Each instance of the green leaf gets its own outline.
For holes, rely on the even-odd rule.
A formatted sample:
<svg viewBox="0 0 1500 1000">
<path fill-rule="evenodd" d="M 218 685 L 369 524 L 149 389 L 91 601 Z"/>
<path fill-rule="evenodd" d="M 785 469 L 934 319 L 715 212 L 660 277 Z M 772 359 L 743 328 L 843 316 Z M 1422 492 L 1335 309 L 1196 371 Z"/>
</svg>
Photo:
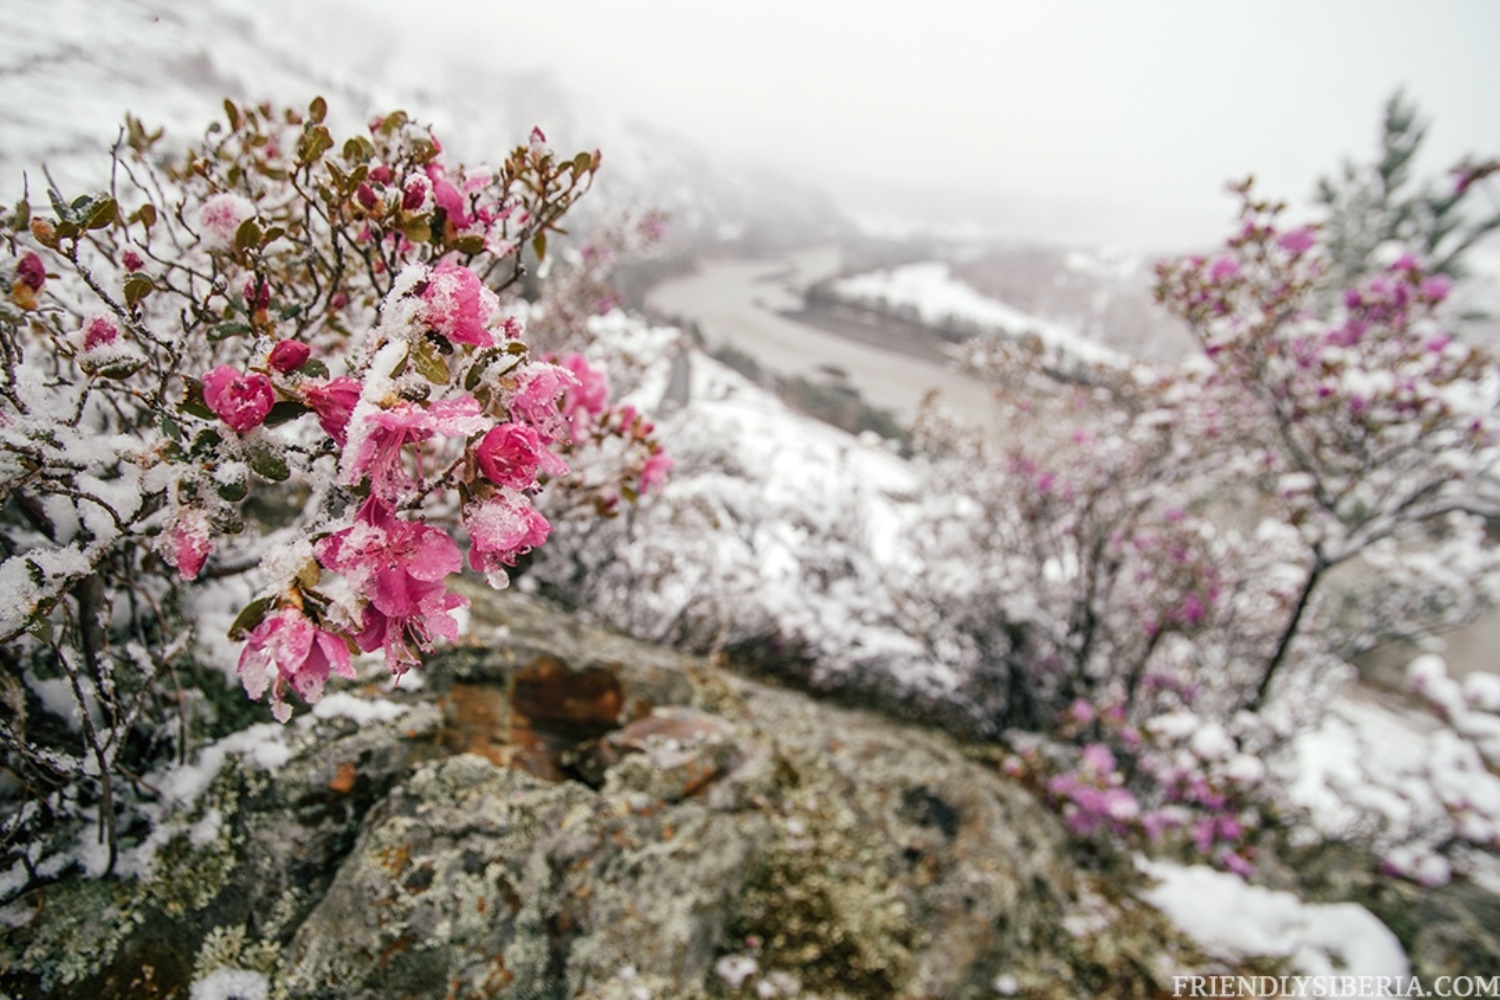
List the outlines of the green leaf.
<svg viewBox="0 0 1500 1000">
<path fill-rule="evenodd" d="M 224 103 L 226 118 L 232 131 L 238 131 L 242 125 L 242 120 L 239 110 L 232 100 L 225 98 Z"/>
<path fill-rule="evenodd" d="M 51 205 L 59 221 L 67 221 L 72 219 L 74 213 L 70 208 L 62 199 L 61 195 L 55 189 L 49 188 L 47 193 Z"/>
<path fill-rule="evenodd" d="M 128 307 L 133 308 L 156 288 L 151 278 L 143 274 L 136 273 L 128 276 L 125 280 L 123 288 L 125 300 Z"/>
<path fill-rule="evenodd" d="M 272 605 L 272 598 L 268 596 L 257 598 L 249 603 L 235 618 L 228 631 L 228 637 L 235 641 L 242 641 L 249 632 L 259 625 L 265 618 Z"/>
<path fill-rule="evenodd" d="M 217 415 L 209 408 L 204 400 L 202 382 L 196 379 L 184 376 L 183 380 L 186 388 L 183 399 L 178 405 L 180 411 L 205 419 L 216 419 Z"/>
<path fill-rule="evenodd" d="M 283 482 L 289 478 L 290 470 L 279 449 L 264 442 L 258 442 L 248 451 L 248 465 L 258 475 L 272 482 Z"/>
<path fill-rule="evenodd" d="M 283 400 L 275 403 L 267 415 L 264 421 L 265 426 L 272 427 L 291 421 L 310 411 L 308 407 L 299 402 L 290 400 Z"/>
<path fill-rule="evenodd" d="M 432 232 L 427 216 L 423 215 L 404 221 L 401 225 L 401 229 L 405 236 L 414 244 L 429 243 L 432 237 Z"/>
<path fill-rule="evenodd" d="M 372 143 L 366 138 L 362 136 L 356 136 L 346 141 L 342 150 L 343 159 L 351 163 L 366 163 L 375 156 L 375 149 Z"/>
<path fill-rule="evenodd" d="M 219 324 L 208 331 L 207 338 L 211 341 L 217 342 L 233 337 L 252 333 L 253 329 L 250 325 L 239 322 L 228 322 Z"/>
<path fill-rule="evenodd" d="M 575 157 L 572 164 L 574 174 L 582 174 L 591 170 L 593 159 L 591 154 L 586 152 L 580 152 Z"/>
<path fill-rule="evenodd" d="M 317 160 L 333 146 L 333 139 L 326 126 L 319 124 L 307 127 L 298 143 L 298 164 L 303 166 L 311 164 Z"/>
<path fill-rule="evenodd" d="M 13 222 L 13 227 L 17 230 L 24 230 L 28 228 L 31 216 L 30 206 L 27 200 L 23 199 L 16 205 Z"/>
<path fill-rule="evenodd" d="M 451 374 L 445 360 L 431 342 L 425 339 L 416 342 L 412 347 L 411 356 L 413 364 L 419 374 L 432 383 L 438 385 L 447 385 L 451 378 Z"/>
<path fill-rule="evenodd" d="M 104 199 L 93 203 L 83 221 L 84 228 L 91 230 L 103 229 L 113 224 L 118 217 L 118 205 L 113 197 L 105 197 Z"/>
<path fill-rule="evenodd" d="M 285 228 L 274 226 L 264 232 L 259 245 L 263 248 L 285 235 Z"/>
<path fill-rule="evenodd" d="M 301 373 L 312 378 L 327 378 L 330 373 L 326 365 L 320 360 L 314 358 L 309 360 L 301 367 Z"/>
<path fill-rule="evenodd" d="M 309 105 L 309 113 L 311 120 L 315 123 L 322 123 L 326 117 L 327 109 L 327 104 L 325 99 L 321 96 L 316 96 Z"/>
<path fill-rule="evenodd" d="M 539 232 L 532 238 L 532 248 L 538 261 L 544 261 L 547 248 L 547 240 L 545 232 Z"/>
<path fill-rule="evenodd" d="M 452 241 L 450 245 L 452 249 L 467 255 L 475 255 L 481 253 L 485 247 L 485 238 L 479 234 L 469 234 Z"/>
<path fill-rule="evenodd" d="M 257 221 L 253 217 L 242 221 L 235 234 L 234 246 L 237 251 L 242 251 L 261 246 L 262 231 Z"/>
<path fill-rule="evenodd" d="M 172 440 L 180 443 L 185 439 L 180 425 L 167 414 L 163 413 L 160 419 L 160 425 L 163 433 Z"/>
<path fill-rule="evenodd" d="M 157 211 L 154 205 L 150 203 L 145 203 L 136 212 L 132 214 L 131 219 L 140 221 L 148 230 L 157 222 Z"/>
</svg>

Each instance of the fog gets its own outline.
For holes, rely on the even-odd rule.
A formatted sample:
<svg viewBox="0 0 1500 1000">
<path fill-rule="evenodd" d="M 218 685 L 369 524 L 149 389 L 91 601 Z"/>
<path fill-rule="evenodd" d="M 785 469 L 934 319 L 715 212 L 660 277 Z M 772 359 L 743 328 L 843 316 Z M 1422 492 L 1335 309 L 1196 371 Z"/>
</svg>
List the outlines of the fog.
<svg viewBox="0 0 1500 1000">
<path fill-rule="evenodd" d="M 774 166 L 826 186 L 858 217 L 872 223 L 961 225 L 1033 238 L 1154 247 L 1215 240 L 1230 210 L 1222 182 L 1254 171 L 1270 195 L 1306 200 L 1317 177 L 1347 157 L 1371 154 L 1381 103 L 1403 84 L 1432 122 L 1426 167 L 1438 172 L 1465 153 L 1500 149 L 1500 64 L 1492 52 L 1500 31 L 1500 6 L 1478 0 L 1415 5 L 1393 2 L 1205 4 L 1187 2 L 1014 4 L 977 2 L 814 4 L 769 0 L 751 4 L 706 4 L 682 0 L 580 0 L 562 6 L 434 0 L 421 5 L 382 0 L 376 4 L 326 5 L 298 16 L 323 18 L 348 38 L 350 22 L 372 23 L 378 10 L 422 56 L 396 59 L 352 53 L 384 76 L 411 79 L 483 65 L 554 72 L 573 90 L 611 114 L 667 128 L 737 160 Z"/>
</svg>

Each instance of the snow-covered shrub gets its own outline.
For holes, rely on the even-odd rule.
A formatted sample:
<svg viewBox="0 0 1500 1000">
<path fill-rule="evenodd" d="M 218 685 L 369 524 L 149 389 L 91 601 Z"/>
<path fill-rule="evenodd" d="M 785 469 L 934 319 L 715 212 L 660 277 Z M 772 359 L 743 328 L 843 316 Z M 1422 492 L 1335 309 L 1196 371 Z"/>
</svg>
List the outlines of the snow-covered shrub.
<svg viewBox="0 0 1500 1000">
<path fill-rule="evenodd" d="M 304 112 L 226 106 L 227 121 L 178 159 L 164 152 L 161 135 L 130 119 L 115 152 L 112 191 L 70 198 L 49 189 L 47 210 L 24 201 L 0 213 L 0 535 L 0 679 L 8 706 L 0 733 L 19 808 L 5 810 L 0 860 L 32 865 L 34 842 L 61 814 L 91 810 L 113 850 L 118 791 L 166 749 L 185 752 L 197 652 L 191 616 L 182 613 L 180 583 L 197 580 L 239 603 L 231 626 L 243 688 L 285 722 L 296 699 L 316 703 L 330 675 L 353 676 L 352 654 L 378 652 L 398 679 L 438 640 L 457 637 L 462 599 L 445 582 L 465 564 L 496 586 L 552 529 L 534 501 L 543 484 L 574 495 L 573 507 L 608 506 L 658 483 L 669 464 L 639 413 L 610 405 L 604 379 L 578 354 L 542 359 L 528 350 L 517 315 L 499 296 L 523 274 L 522 248 L 543 259 L 548 235 L 595 177 L 599 153 L 558 156 L 538 129 L 495 168 L 471 169 L 445 162 L 439 140 L 399 111 L 372 121 L 367 133 L 335 141 L 320 97 Z M 585 482 L 569 472 L 586 465 L 596 473 Z"/>
<path fill-rule="evenodd" d="M 1484 520 L 1500 511 L 1492 474 L 1500 449 L 1500 373 L 1492 356 L 1449 331 L 1442 311 L 1452 283 L 1413 254 L 1397 254 L 1372 277 L 1336 291 L 1337 307 L 1323 310 L 1330 262 L 1316 227 L 1284 227 L 1279 206 L 1257 200 L 1245 183 L 1240 225 L 1219 253 L 1159 265 L 1157 299 L 1188 324 L 1202 355 L 1170 371 L 1077 363 L 1044 419 L 1036 409 L 1036 386 L 1056 377 L 1039 357 L 992 339 L 974 346 L 969 361 L 1015 403 L 1017 435 L 966 431 L 929 416 L 920 431 L 938 488 L 916 537 L 928 600 L 918 633 L 957 651 L 1000 728 L 1042 729 L 1083 751 L 1025 764 L 1058 773 L 1046 786 L 1080 829 L 1182 830 L 1201 852 L 1241 869 L 1246 859 L 1230 847 L 1247 832 L 1245 784 L 1222 772 L 1224 764 L 1267 749 L 1310 720 L 1349 671 L 1348 658 L 1392 637 L 1417 637 L 1470 620 L 1495 603 L 1500 556 Z M 1197 745 L 1211 729 L 1220 734 L 1212 754 Z"/>
</svg>

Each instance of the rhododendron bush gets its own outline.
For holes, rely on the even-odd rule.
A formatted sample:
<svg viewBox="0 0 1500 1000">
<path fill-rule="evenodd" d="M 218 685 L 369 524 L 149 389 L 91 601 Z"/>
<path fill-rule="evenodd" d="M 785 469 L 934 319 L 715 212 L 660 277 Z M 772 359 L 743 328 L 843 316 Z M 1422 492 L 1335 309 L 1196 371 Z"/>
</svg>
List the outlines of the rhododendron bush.
<svg viewBox="0 0 1500 1000">
<path fill-rule="evenodd" d="M 129 119 L 115 153 L 111 191 L 70 198 L 49 189 L 45 208 L 28 199 L 1 213 L 0 310 L 0 541 L 0 669 L 9 708 L 0 724 L 7 767 L 23 785 L 27 806 L 8 815 L 1 845 L 8 854 L 70 803 L 94 810 L 113 847 L 114 793 L 156 746 L 185 752 L 183 674 L 195 664 L 191 625 L 179 608 L 180 585 L 247 574 L 255 589 L 232 625 L 242 689 L 285 722 L 297 701 L 317 702 L 330 676 L 354 677 L 353 656 L 376 652 L 397 679 L 438 642 L 458 638 L 461 598 L 448 584 L 465 566 L 502 588 L 516 562 L 546 541 L 554 526 L 535 502 L 548 483 L 574 495 L 559 508 L 603 513 L 661 480 L 668 462 L 640 413 L 611 405 L 606 381 L 581 355 L 536 355 L 524 341 L 520 309 L 500 297 L 524 275 L 523 251 L 539 261 L 565 212 L 592 184 L 600 154 L 558 155 L 538 129 L 494 169 L 469 169 L 446 161 L 437 138 L 399 112 L 374 120 L 364 133 L 336 142 L 320 97 L 303 113 L 226 105 L 227 120 L 180 159 L 165 153 L 160 135 Z M 57 732 L 36 708 L 72 719 L 76 732 Z M 593 471 L 587 480 L 568 476 L 580 463 Z"/>
<path fill-rule="evenodd" d="M 1227 867 L 1248 871 L 1267 754 L 1317 714 L 1350 671 L 1349 659 L 1389 639 L 1419 637 L 1472 620 L 1500 597 L 1500 556 L 1485 521 L 1500 512 L 1493 474 L 1500 451 L 1500 373 L 1491 354 L 1450 331 L 1443 309 L 1453 284 L 1415 255 L 1392 247 L 1375 273 L 1338 292 L 1327 309 L 1329 260 L 1318 227 L 1286 225 L 1281 206 L 1258 200 L 1244 183 L 1239 226 L 1220 252 L 1161 264 L 1157 298 L 1186 323 L 1203 350 L 1176 369 L 1079 364 L 1049 396 L 1036 388 L 1057 374 L 1017 343 L 995 338 L 970 345 L 969 362 L 998 385 L 1029 442 L 1020 446 L 929 417 L 920 429 L 941 494 L 917 541 L 928 601 L 910 604 L 920 633 L 965 653 L 996 729 L 1044 730 L 1063 743 L 1026 741 L 1016 771 L 1035 776 L 1080 832 L 1178 836 Z M 1462 828 L 1482 845 L 1500 843 L 1500 814 Z"/>
</svg>

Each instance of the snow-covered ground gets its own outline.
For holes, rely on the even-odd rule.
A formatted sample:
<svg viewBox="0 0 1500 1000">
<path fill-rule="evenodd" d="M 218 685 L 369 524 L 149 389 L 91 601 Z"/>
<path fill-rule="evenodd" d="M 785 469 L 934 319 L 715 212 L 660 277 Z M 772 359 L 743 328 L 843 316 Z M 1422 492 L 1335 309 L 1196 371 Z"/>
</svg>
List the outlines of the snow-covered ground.
<svg viewBox="0 0 1500 1000">
<path fill-rule="evenodd" d="M 1033 333 L 1051 350 L 1062 351 L 1095 364 L 1126 364 L 1127 358 L 1082 336 L 1069 327 L 1033 315 L 983 295 L 953 276 L 948 262 L 928 261 L 846 277 L 834 283 L 833 290 L 841 299 L 888 311 L 910 308 L 929 326 L 940 326 L 951 321 L 1014 337 Z"/>
</svg>

